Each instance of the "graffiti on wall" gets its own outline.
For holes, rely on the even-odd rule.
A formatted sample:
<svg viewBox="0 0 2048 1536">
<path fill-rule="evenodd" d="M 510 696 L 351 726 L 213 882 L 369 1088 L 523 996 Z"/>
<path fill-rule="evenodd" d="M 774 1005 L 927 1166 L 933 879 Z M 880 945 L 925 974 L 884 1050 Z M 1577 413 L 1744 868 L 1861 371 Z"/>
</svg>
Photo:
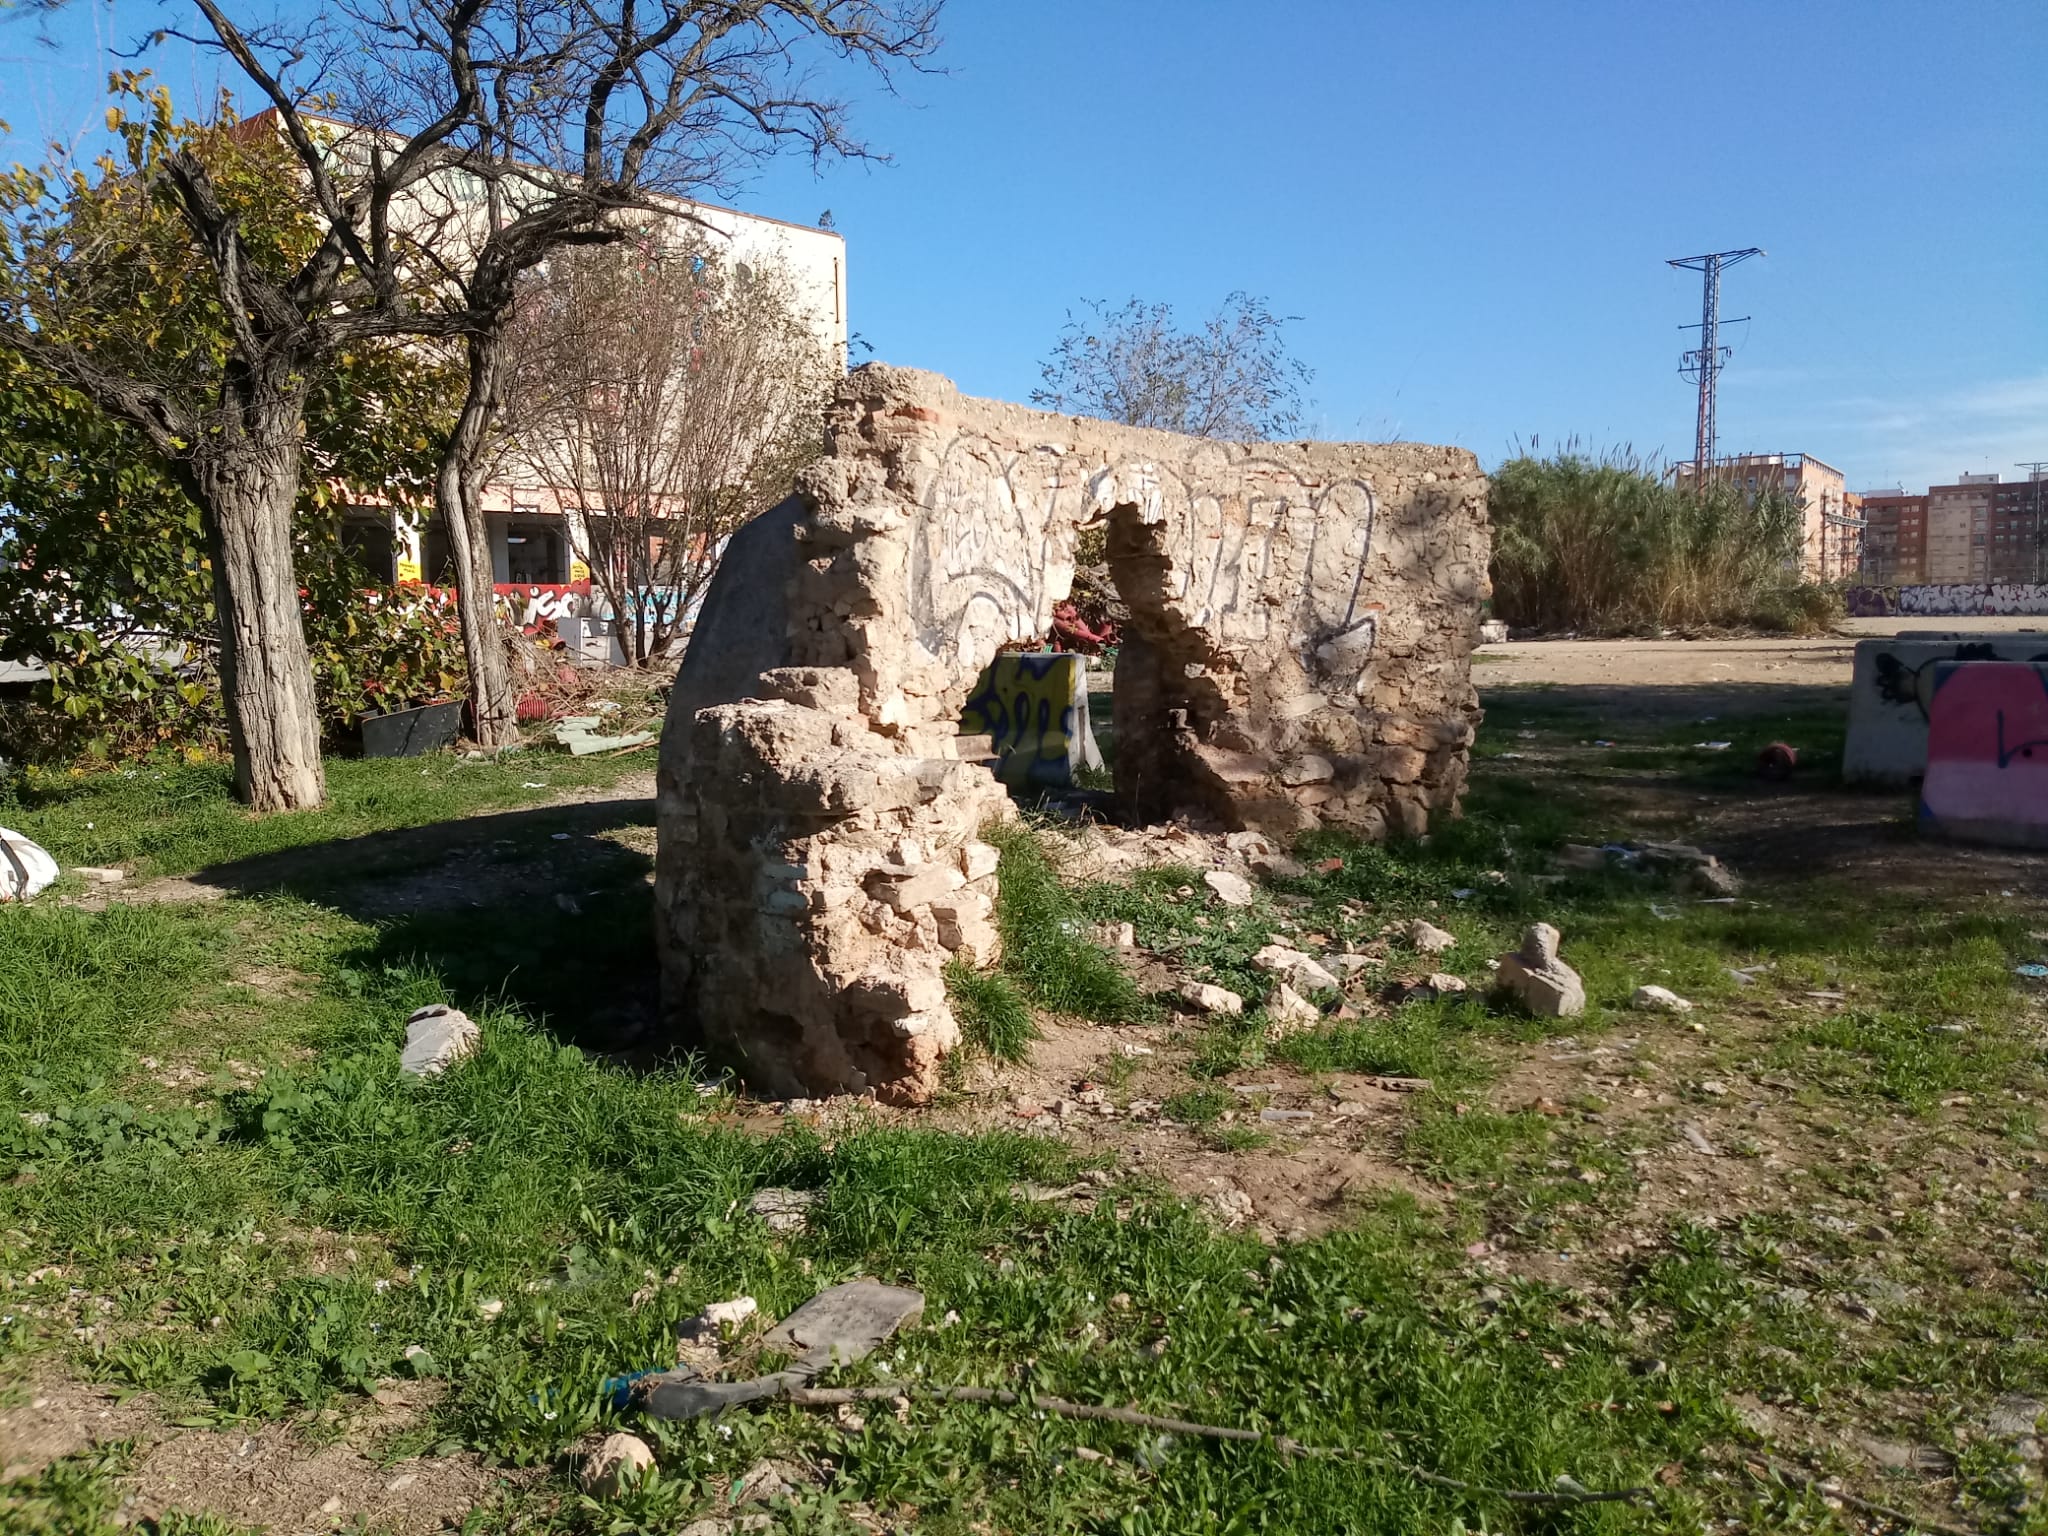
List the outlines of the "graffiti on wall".
<svg viewBox="0 0 2048 1536">
<path fill-rule="evenodd" d="M 1851 587 L 1843 594 L 1848 613 L 1853 617 L 1929 616 L 1934 617 L 1994 616 L 2048 616 L 2048 583 L 1938 583 L 1913 585 Z"/>
<path fill-rule="evenodd" d="M 1373 619 L 1364 598 L 1376 505 L 1373 490 L 1360 479 L 1313 485 L 1276 462 L 1233 457 L 1217 445 L 1201 445 L 1179 469 L 1149 461 L 1099 466 L 1079 476 L 1050 444 L 1009 451 L 980 435 L 964 434 L 949 445 L 923 495 L 911 541 L 913 616 L 921 642 L 933 655 L 984 655 L 1001 644 L 1037 639 L 1050 620 L 1051 604 L 1071 582 L 1077 531 L 1122 507 L 1134 508 L 1144 524 L 1161 526 L 1168 563 L 1166 597 L 1192 626 L 1207 628 L 1225 640 L 1250 644 L 1266 640 L 1276 623 L 1298 631 L 1316 647 L 1343 635 L 1345 658 L 1361 665 L 1371 650 Z"/>
<path fill-rule="evenodd" d="M 494 585 L 494 605 L 501 619 L 516 625 L 525 633 L 531 634 L 543 624 L 588 614 L 592 586 L 584 582 L 564 584 L 503 583 Z M 407 584 L 407 590 L 419 592 L 425 599 L 452 607 L 456 600 L 455 588 Z"/>
<path fill-rule="evenodd" d="M 2003 659 L 1998 646 L 1982 642 L 1961 642 L 1944 655 L 1925 655 L 1915 666 L 1890 650 L 1881 651 L 1875 656 L 1872 677 L 1879 698 L 1886 704 L 1916 706 L 1923 720 L 1930 717 L 1931 701 L 1941 668 L 1965 661 L 1995 661 Z M 2048 663 L 2048 650 L 2024 660 L 2036 663 Z M 1923 648 L 1916 645 L 1912 650 L 1918 655 Z"/>
<path fill-rule="evenodd" d="M 1103 767 L 1089 718 L 1085 657 L 1069 653 L 1006 653 L 997 656 L 982 673 L 963 708 L 962 728 L 966 733 L 989 735 L 999 761 L 998 776 L 1013 786 L 1071 784 L 1078 769 Z"/>
<path fill-rule="evenodd" d="M 2048 846 L 2048 667 L 2039 662 L 1942 662 L 1935 668 L 1926 769 L 1919 812 L 1923 826 L 1953 835 L 2014 846 Z"/>
</svg>

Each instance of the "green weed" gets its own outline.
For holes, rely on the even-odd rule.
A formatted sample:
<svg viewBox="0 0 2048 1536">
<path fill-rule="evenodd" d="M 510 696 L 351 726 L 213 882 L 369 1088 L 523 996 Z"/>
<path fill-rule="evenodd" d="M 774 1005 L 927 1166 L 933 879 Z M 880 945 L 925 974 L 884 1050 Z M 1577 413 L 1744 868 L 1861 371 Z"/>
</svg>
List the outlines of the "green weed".
<svg viewBox="0 0 2048 1536">
<path fill-rule="evenodd" d="M 1085 937 L 1086 915 L 1027 826 L 1013 825 L 989 828 L 985 834 L 999 850 L 1001 858 L 996 916 L 1004 947 L 1003 969 L 1039 1007 L 1104 1023 L 1122 1023 L 1140 1017 L 1145 1009 L 1136 985 L 1105 950 Z"/>
<path fill-rule="evenodd" d="M 965 1043 L 999 1062 L 1017 1063 L 1026 1059 L 1029 1043 L 1040 1035 L 1027 1003 L 1009 978 L 999 973 L 982 973 L 957 960 L 948 963 L 945 973 L 949 999 L 961 1027 Z"/>
</svg>

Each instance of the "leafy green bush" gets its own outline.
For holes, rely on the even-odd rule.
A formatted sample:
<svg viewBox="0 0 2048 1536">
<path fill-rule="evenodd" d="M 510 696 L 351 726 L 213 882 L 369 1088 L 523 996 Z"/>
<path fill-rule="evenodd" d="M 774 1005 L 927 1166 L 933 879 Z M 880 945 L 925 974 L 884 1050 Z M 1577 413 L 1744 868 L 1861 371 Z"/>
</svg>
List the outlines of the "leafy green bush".
<svg viewBox="0 0 2048 1536">
<path fill-rule="evenodd" d="M 304 593 L 308 647 L 324 730 L 330 735 L 353 727 L 366 715 L 393 711 L 462 694 L 466 675 L 459 627 L 451 605 L 423 590 L 373 586 L 359 569 L 337 561 L 310 577 Z"/>
<path fill-rule="evenodd" d="M 1522 455 L 1503 464 L 1493 477 L 1493 612 L 1509 624 L 1542 629 L 1611 632 L 1697 626 L 1755 627 L 1804 633 L 1824 629 L 1842 614 L 1838 596 L 1802 580 L 1798 572 L 1802 515 L 1799 501 L 1773 489 L 1750 497 L 1731 483 L 1711 483 L 1699 495 L 1666 479 L 1652 466 L 1623 453 L 1594 458 L 1568 449 L 1546 459 Z"/>
</svg>

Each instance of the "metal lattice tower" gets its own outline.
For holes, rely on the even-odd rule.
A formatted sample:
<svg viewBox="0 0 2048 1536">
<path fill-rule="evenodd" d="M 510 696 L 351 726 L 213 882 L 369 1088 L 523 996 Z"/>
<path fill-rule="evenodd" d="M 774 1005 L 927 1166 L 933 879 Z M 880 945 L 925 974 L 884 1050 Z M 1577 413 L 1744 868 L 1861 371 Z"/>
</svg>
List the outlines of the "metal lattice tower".
<svg viewBox="0 0 2048 1536">
<path fill-rule="evenodd" d="M 1679 373 L 1698 387 L 1694 482 L 1696 490 L 1703 488 L 1716 457 L 1716 388 L 1718 375 L 1731 353 L 1718 342 L 1720 279 L 1723 268 L 1767 254 L 1758 247 L 1668 260 L 1668 264 L 1676 268 L 1699 271 L 1704 275 L 1700 347 L 1683 353 Z"/>
<path fill-rule="evenodd" d="M 2048 461 L 2022 461 L 2015 466 L 2028 471 L 2032 487 L 2033 515 L 2030 529 L 2035 539 L 2035 582 L 2048 579 L 2048 527 L 2043 520 L 2043 500 L 2044 478 L 2048 478 Z"/>
</svg>

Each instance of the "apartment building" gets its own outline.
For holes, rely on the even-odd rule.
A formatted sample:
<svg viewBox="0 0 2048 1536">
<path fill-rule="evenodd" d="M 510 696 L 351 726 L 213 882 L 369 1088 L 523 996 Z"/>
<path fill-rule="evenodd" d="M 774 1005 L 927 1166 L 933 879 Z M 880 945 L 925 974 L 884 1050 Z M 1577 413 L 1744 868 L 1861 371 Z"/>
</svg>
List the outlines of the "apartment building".
<svg viewBox="0 0 2048 1536">
<path fill-rule="evenodd" d="M 1802 576 L 1809 580 L 1830 581 L 1847 580 L 1856 573 L 1862 558 L 1863 520 L 1852 507 L 1843 471 L 1808 453 L 1749 453 L 1715 461 L 1712 477 L 1738 486 L 1749 496 L 1776 489 L 1795 501 L 1802 511 L 1799 564 Z M 1698 471 L 1689 460 L 1675 467 L 1678 484 L 1688 485 Z"/>
<path fill-rule="evenodd" d="M 1928 496 L 1896 489 L 1870 490 L 1862 494 L 1862 562 L 1858 579 L 1873 585 L 1906 585 L 1926 582 Z"/>
<path fill-rule="evenodd" d="M 1996 473 L 1960 474 L 1955 483 L 1928 487 L 1925 581 L 1936 584 L 1992 581 L 1992 512 L 1998 499 L 1999 479 Z"/>
<path fill-rule="evenodd" d="M 679 229 L 707 242 L 735 265 L 778 269 L 788 278 L 797 304 L 820 346 L 844 368 L 849 347 L 845 238 L 830 230 L 682 199 L 656 196 L 650 201 L 664 208 Z M 590 575 L 580 511 L 536 469 L 513 465 L 480 490 L 485 524 L 491 543 L 495 583 L 503 595 L 535 597 L 535 589 L 577 587 L 587 591 Z M 448 539 L 438 520 L 410 509 L 363 505 L 346 513 L 342 538 L 371 572 L 385 580 L 446 584 L 453 578 Z M 453 174 L 428 178 L 410 193 L 393 215 L 445 230 L 453 244 L 483 239 L 487 212 L 471 179 Z M 325 148 L 342 163 L 368 155 L 379 135 L 344 121 L 307 114 L 306 121 L 326 136 Z M 246 118 L 242 132 L 281 132 L 273 108 Z"/>
<path fill-rule="evenodd" d="M 1989 579 L 1995 582 L 2030 583 L 2048 580 L 2048 547 L 2044 547 L 2044 536 L 2048 536 L 2048 471 L 2033 471 L 2026 480 L 2002 482 L 1995 487 L 1989 522 Z"/>
</svg>

